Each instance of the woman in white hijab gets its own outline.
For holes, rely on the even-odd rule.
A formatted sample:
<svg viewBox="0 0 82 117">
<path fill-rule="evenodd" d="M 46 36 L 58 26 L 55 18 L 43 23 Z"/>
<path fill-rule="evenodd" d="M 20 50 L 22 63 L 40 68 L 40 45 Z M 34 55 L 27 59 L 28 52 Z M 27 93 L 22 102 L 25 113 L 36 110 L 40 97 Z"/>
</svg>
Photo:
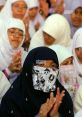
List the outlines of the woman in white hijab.
<svg viewBox="0 0 82 117">
<path fill-rule="evenodd" d="M 70 2 L 70 8 L 67 12 L 65 11 L 67 13 L 64 14 L 65 16 L 68 20 L 70 24 L 71 28 L 71 36 L 72 38 L 76 30 L 82 26 L 82 1 L 80 0 L 73 0 L 71 4 Z"/>
<path fill-rule="evenodd" d="M 43 46 L 49 46 L 53 44 L 59 44 L 67 47 L 68 46 L 69 48 L 71 39 L 70 37 L 71 33 L 70 35 L 70 28 L 69 24 L 65 18 L 64 16 L 58 14 L 54 14 L 50 16 L 49 16 L 44 23 L 43 27 L 36 32 L 36 33 L 31 40 L 30 46 L 29 49 L 30 50 L 36 47 Z"/>
<path fill-rule="evenodd" d="M 57 44 L 58 45 L 55 45 L 49 46 L 49 48 L 55 51 L 58 57 L 60 68 L 60 76 L 61 76 L 59 80 L 60 80 L 61 84 L 67 89 L 72 98 L 74 97 L 76 90 L 77 86 L 76 88 L 77 84 L 77 80 L 75 74 L 75 70 L 73 64 L 73 55 L 71 51 L 65 47 Z"/>
<path fill-rule="evenodd" d="M 29 24 L 28 11 L 28 0 L 7 0 L 5 5 L 1 12 L 0 13 L 0 28 L 2 24 L 3 25 L 5 21 L 6 21 L 10 18 L 12 17 L 17 18 L 23 20 L 23 21 L 25 25 L 26 30 L 25 43 L 27 42 L 27 44 L 29 44 L 30 38 L 31 36 L 32 38 L 32 32 L 33 34 L 34 30 L 32 26 L 29 28 Z"/>
<path fill-rule="evenodd" d="M 74 60 L 74 64 L 77 74 L 79 85 L 82 85 L 82 28 L 81 28 L 77 30 L 73 37 L 73 46 L 72 44 L 73 48 L 72 48 Z"/>
<path fill-rule="evenodd" d="M 4 70 L 4 69 L 8 68 L 7 71 L 10 71 L 11 74 L 10 74 L 12 77 L 12 74 L 17 76 L 18 72 L 19 74 L 22 67 L 24 60 L 27 54 L 27 52 L 25 52 L 21 46 L 23 45 L 25 36 L 25 26 L 23 22 L 21 22 L 23 21 L 18 19 L 12 18 L 11 18 L 5 22 L 2 28 L 0 40 L 0 70 Z"/>
</svg>

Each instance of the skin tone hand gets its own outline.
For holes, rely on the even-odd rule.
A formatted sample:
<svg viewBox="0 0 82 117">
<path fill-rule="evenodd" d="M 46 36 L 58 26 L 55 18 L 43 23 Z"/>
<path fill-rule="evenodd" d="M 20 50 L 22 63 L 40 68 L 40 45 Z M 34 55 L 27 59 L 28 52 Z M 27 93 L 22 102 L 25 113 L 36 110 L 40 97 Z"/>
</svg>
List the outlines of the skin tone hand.
<svg viewBox="0 0 82 117">
<path fill-rule="evenodd" d="M 50 117 L 58 117 L 58 111 L 59 107 L 62 102 L 62 100 L 65 94 L 64 95 L 65 91 L 62 91 L 61 94 L 59 88 L 57 88 L 56 100 L 53 107 L 50 112 Z"/>
<path fill-rule="evenodd" d="M 18 52 L 13 56 L 12 61 L 8 68 L 12 73 L 16 72 L 19 73 L 20 72 L 22 68 L 21 63 L 21 52 L 20 51 Z"/>
<path fill-rule="evenodd" d="M 50 93 L 50 98 L 48 98 L 46 102 L 43 104 L 41 106 L 40 110 L 38 114 L 38 117 L 47 117 L 48 112 L 50 115 L 50 117 L 58 117 L 58 111 L 59 107 L 62 102 L 63 96 L 65 95 L 64 92 L 66 91 L 62 91 L 61 94 L 58 87 L 57 89 L 57 93 L 55 98 L 53 92 Z"/>
</svg>

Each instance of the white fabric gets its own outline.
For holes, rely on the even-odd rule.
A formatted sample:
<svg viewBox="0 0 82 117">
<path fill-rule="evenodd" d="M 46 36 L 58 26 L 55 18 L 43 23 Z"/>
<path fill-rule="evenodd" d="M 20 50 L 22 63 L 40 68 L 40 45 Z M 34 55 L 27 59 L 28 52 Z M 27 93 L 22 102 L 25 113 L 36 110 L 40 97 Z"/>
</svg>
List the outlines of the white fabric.
<svg viewBox="0 0 82 117">
<path fill-rule="evenodd" d="M 57 40 L 53 43 L 55 44 L 59 44 L 67 47 L 68 46 L 69 46 L 71 41 L 70 34 L 71 36 L 70 31 L 70 27 L 66 19 L 61 15 L 57 14 L 52 14 L 54 15 L 49 16 L 44 23 L 43 27 L 36 32 L 36 33 L 31 40 L 31 41 L 29 49 L 30 50 L 36 47 L 43 46 L 47 46 L 49 45 L 45 45 L 44 41 L 43 32 L 44 31 L 45 32 L 55 39 Z"/>
<path fill-rule="evenodd" d="M 39 7 L 39 3 L 38 0 L 27 0 L 28 4 L 28 9 L 34 8 L 35 7 Z"/>
<path fill-rule="evenodd" d="M 12 7 L 11 9 L 12 3 L 13 3 L 17 1 L 21 1 L 19 0 L 7 0 L 5 5 L 3 9 L 1 10 L 0 15 L 0 19 L 5 20 L 6 20 L 12 17 Z M 28 6 L 27 0 L 23 0 L 26 2 L 27 6 Z"/>
<path fill-rule="evenodd" d="M 22 47 L 21 47 L 24 41 L 25 35 L 25 31 L 24 22 L 23 24 L 22 20 L 17 19 L 13 18 L 10 18 L 9 20 L 5 22 L 4 26 L 3 26 L 1 34 L 2 34 L 0 38 L 0 70 L 2 70 L 6 68 L 6 66 L 7 68 L 10 63 L 11 63 L 12 59 L 12 55 L 16 53 L 17 51 L 21 51 L 22 55 L 24 51 Z M 23 39 L 21 43 L 18 48 L 14 49 L 12 47 L 10 44 L 8 37 L 7 30 L 10 28 L 14 28 L 12 27 L 18 28 L 22 30 L 23 30 L 24 34 Z M 22 61 L 23 63 L 23 59 L 22 57 Z"/>
<path fill-rule="evenodd" d="M 80 111 L 76 113 L 75 117 L 82 117 L 82 108 Z"/>
<path fill-rule="evenodd" d="M 58 57 L 59 63 L 60 64 L 65 60 L 68 58 L 73 56 L 72 52 L 65 47 L 63 46 L 54 44 L 54 45 L 49 46 L 49 48 L 55 51 Z"/>
<path fill-rule="evenodd" d="M 8 81 L 6 77 L 3 73 L 3 72 L 0 71 L 0 103 L 2 99 L 2 98 L 10 87 L 11 85 L 9 81 Z"/>
<path fill-rule="evenodd" d="M 80 28 L 80 30 L 79 28 L 75 34 L 74 33 L 73 42 L 73 48 L 71 49 L 73 49 L 74 63 L 74 64 L 77 74 L 82 74 L 82 64 L 80 64 L 75 52 L 75 48 L 82 47 L 82 28 Z M 82 78 L 81 77 L 81 79 L 82 79 Z M 81 81 L 81 83 L 82 83 L 82 82 Z"/>
<path fill-rule="evenodd" d="M 81 110 L 82 108 L 82 84 L 77 91 L 75 97 L 74 102 L 74 106 L 75 112 L 77 112 Z"/>
</svg>

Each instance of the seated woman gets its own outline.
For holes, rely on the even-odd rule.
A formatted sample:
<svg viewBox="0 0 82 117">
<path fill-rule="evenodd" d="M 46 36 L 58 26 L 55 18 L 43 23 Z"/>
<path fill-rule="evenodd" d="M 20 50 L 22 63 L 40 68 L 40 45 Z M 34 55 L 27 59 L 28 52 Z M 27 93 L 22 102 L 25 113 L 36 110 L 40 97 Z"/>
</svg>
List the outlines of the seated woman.
<svg viewBox="0 0 82 117">
<path fill-rule="evenodd" d="M 3 98 L 0 108 L 0 117 L 27 117 L 33 117 L 37 115 L 39 117 L 59 117 L 60 115 L 63 117 L 74 117 L 73 109 L 73 105 L 72 100 L 69 94 L 65 88 L 60 84 L 58 80 L 59 76 L 59 66 L 58 59 L 56 53 L 52 50 L 46 47 L 39 47 L 30 51 L 26 59 L 21 73 L 19 77 L 14 82 L 9 90 Z"/>
<path fill-rule="evenodd" d="M 5 22 L 2 28 L 1 34 L 0 37 L 0 70 L 4 72 L 6 76 L 9 76 L 7 77 L 11 80 L 11 84 L 12 82 L 17 76 L 20 72 L 22 68 L 23 64 L 24 61 L 27 54 L 26 50 L 25 52 L 24 49 L 22 47 L 23 41 L 24 43 L 25 35 L 25 27 L 23 22 L 21 22 L 23 21 L 18 19 L 12 18 L 11 18 Z"/>
</svg>

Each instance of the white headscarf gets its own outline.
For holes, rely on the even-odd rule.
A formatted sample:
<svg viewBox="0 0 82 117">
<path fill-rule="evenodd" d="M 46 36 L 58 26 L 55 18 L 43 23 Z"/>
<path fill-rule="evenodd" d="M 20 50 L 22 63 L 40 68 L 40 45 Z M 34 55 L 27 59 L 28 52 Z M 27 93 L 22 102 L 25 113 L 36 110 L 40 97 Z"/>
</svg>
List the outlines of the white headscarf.
<svg viewBox="0 0 82 117">
<path fill-rule="evenodd" d="M 80 64 L 75 52 L 75 48 L 82 47 L 82 28 L 79 28 L 76 32 L 73 37 L 73 50 L 74 62 L 75 68 L 78 74 L 82 74 L 82 64 Z"/>
<path fill-rule="evenodd" d="M 12 18 L 11 18 L 5 22 L 3 26 L 1 34 L 2 34 L 0 37 L 0 70 L 2 70 L 6 68 L 6 66 L 7 68 L 10 63 L 11 63 L 12 57 L 12 55 L 16 53 L 17 51 L 21 51 L 22 53 L 23 49 L 22 47 L 21 47 L 24 41 L 25 35 L 25 27 L 23 22 L 21 22 L 23 21 L 18 19 Z M 23 39 L 21 43 L 18 48 L 14 49 L 12 47 L 10 44 L 8 37 L 7 30 L 10 28 L 16 28 L 21 29 L 24 33 Z"/>
<path fill-rule="evenodd" d="M 5 20 L 6 20 L 12 17 L 12 8 L 11 10 L 12 3 L 16 2 L 17 1 L 21 1 L 19 0 L 7 0 L 5 5 L 3 9 L 1 10 L 0 15 L 0 19 Z M 23 0 L 26 2 L 27 6 L 28 6 L 27 0 Z"/>
<path fill-rule="evenodd" d="M 60 44 L 61 45 L 68 46 L 70 43 L 71 39 L 70 35 L 71 37 L 70 27 L 68 22 L 65 18 L 64 16 L 58 14 L 54 14 L 49 17 L 47 19 L 44 24 L 42 28 L 42 30 L 48 34 L 55 39 L 56 39 L 55 44 Z"/>
<path fill-rule="evenodd" d="M 60 45 L 55 45 L 55 44 L 51 46 L 48 47 L 51 49 L 55 51 L 58 57 L 59 63 L 60 64 L 65 60 L 68 58 L 73 56 L 72 52 L 65 47 Z"/>
<path fill-rule="evenodd" d="M 34 8 L 35 7 L 39 7 L 39 1 L 37 0 L 27 0 L 28 2 L 28 9 Z"/>
<path fill-rule="evenodd" d="M 45 45 L 44 41 L 43 30 L 45 32 L 55 39 L 56 39 L 54 43 L 52 44 L 59 44 L 64 46 L 69 47 L 71 42 L 71 37 L 69 36 L 71 36 L 70 32 L 70 28 L 69 24 L 65 18 L 64 16 L 58 14 L 54 14 L 50 16 L 49 16 L 44 23 L 42 28 L 37 31 L 31 40 L 30 46 L 29 49 L 30 50 L 36 47 L 43 46 L 47 46 L 49 45 Z"/>
</svg>

